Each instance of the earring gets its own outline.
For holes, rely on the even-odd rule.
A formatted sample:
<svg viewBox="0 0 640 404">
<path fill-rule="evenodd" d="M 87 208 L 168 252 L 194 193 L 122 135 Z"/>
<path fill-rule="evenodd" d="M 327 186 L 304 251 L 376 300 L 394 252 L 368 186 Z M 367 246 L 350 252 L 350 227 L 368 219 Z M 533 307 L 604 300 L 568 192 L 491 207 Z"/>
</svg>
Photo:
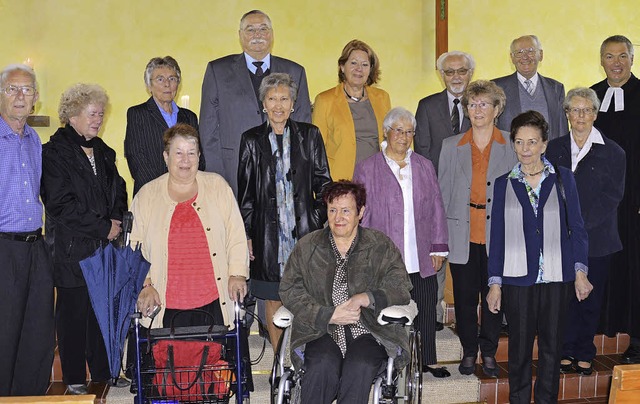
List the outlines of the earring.
<svg viewBox="0 0 640 404">
<path fill-rule="evenodd" d="M 293 109 L 292 107 L 290 112 L 293 113 L 295 111 L 294 107 Z"/>
<path fill-rule="evenodd" d="M 262 112 L 265 113 L 267 112 L 266 108 L 263 108 Z"/>
</svg>

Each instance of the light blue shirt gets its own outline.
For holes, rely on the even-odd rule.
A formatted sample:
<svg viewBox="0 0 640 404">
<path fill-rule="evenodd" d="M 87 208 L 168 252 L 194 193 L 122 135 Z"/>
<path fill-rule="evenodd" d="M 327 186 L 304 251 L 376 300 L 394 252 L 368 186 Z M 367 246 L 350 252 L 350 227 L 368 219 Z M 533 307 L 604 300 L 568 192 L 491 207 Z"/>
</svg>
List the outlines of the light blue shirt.
<svg viewBox="0 0 640 404">
<path fill-rule="evenodd" d="M 258 60 L 253 58 L 245 52 L 244 54 L 247 67 L 249 71 L 254 74 L 256 73 L 257 68 L 253 63 L 253 62 L 258 61 L 262 61 L 263 63 L 261 67 L 262 67 L 263 72 L 266 72 L 269 68 L 270 70 L 270 54 L 267 54 L 262 60 Z"/>
<path fill-rule="evenodd" d="M 166 112 L 156 101 L 156 103 L 163 117 L 169 128 L 173 127 L 177 122 L 178 109 L 177 105 L 173 100 L 172 103 L 172 112 L 170 113 Z"/>
<path fill-rule="evenodd" d="M 0 116 L 0 148 L 2 155 L 0 162 L 0 232 L 32 232 L 42 227 L 42 220 L 43 208 L 39 198 L 42 167 L 42 148 L 40 139 L 36 131 L 27 125 L 24 126 L 24 132 L 22 137 L 11 129 L 4 119 Z"/>
</svg>

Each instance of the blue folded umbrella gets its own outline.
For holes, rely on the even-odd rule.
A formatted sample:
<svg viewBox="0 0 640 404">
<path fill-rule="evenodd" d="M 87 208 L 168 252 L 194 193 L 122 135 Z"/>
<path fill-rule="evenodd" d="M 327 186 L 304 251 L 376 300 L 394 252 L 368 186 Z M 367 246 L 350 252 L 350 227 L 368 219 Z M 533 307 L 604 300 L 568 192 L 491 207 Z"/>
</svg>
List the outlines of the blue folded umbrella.
<svg viewBox="0 0 640 404">
<path fill-rule="evenodd" d="M 124 343 L 129 325 L 129 317 L 135 310 L 136 302 L 151 264 L 143 257 L 139 248 L 132 249 L 128 246 L 122 247 L 117 247 L 110 243 L 105 248 L 101 247 L 91 256 L 80 262 L 92 305 L 103 336 L 110 366 L 111 374 L 115 381 L 119 377 Z"/>
</svg>

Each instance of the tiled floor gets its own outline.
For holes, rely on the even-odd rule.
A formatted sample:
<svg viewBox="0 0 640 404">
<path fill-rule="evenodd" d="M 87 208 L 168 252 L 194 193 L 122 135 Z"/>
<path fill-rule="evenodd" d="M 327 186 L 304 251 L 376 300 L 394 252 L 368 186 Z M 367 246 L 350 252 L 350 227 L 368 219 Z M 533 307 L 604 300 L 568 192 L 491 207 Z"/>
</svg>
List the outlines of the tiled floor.
<svg viewBox="0 0 640 404">
<path fill-rule="evenodd" d="M 589 376 L 583 376 L 575 374 L 561 374 L 558 399 L 568 403 L 590 402 L 606 402 L 609 393 L 613 367 L 621 362 L 621 354 L 598 355 L 593 363 L 593 373 Z M 475 375 L 481 380 L 480 393 L 480 399 L 485 400 L 487 404 L 497 404 L 508 403 L 509 394 L 508 381 L 508 367 L 506 362 L 498 362 L 500 373 L 498 378 L 489 378 L 484 375 L 480 365 L 476 365 Z M 533 379 L 535 381 L 537 361 L 534 360 Z"/>
</svg>

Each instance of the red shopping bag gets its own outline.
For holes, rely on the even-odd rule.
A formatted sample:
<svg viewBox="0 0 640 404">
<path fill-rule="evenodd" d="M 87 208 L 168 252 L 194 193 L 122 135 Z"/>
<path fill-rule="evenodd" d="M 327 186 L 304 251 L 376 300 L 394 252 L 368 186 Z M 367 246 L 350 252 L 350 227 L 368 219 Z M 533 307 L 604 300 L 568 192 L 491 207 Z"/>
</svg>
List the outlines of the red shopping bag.
<svg viewBox="0 0 640 404">
<path fill-rule="evenodd" d="M 218 343 L 209 341 L 189 340 L 166 339 L 155 342 L 152 349 L 156 372 L 154 378 L 154 385 L 160 396 L 181 401 L 198 401 L 224 398 L 228 395 L 231 381 L 232 373 L 227 362 L 221 359 L 221 352 L 222 346 Z"/>
</svg>

